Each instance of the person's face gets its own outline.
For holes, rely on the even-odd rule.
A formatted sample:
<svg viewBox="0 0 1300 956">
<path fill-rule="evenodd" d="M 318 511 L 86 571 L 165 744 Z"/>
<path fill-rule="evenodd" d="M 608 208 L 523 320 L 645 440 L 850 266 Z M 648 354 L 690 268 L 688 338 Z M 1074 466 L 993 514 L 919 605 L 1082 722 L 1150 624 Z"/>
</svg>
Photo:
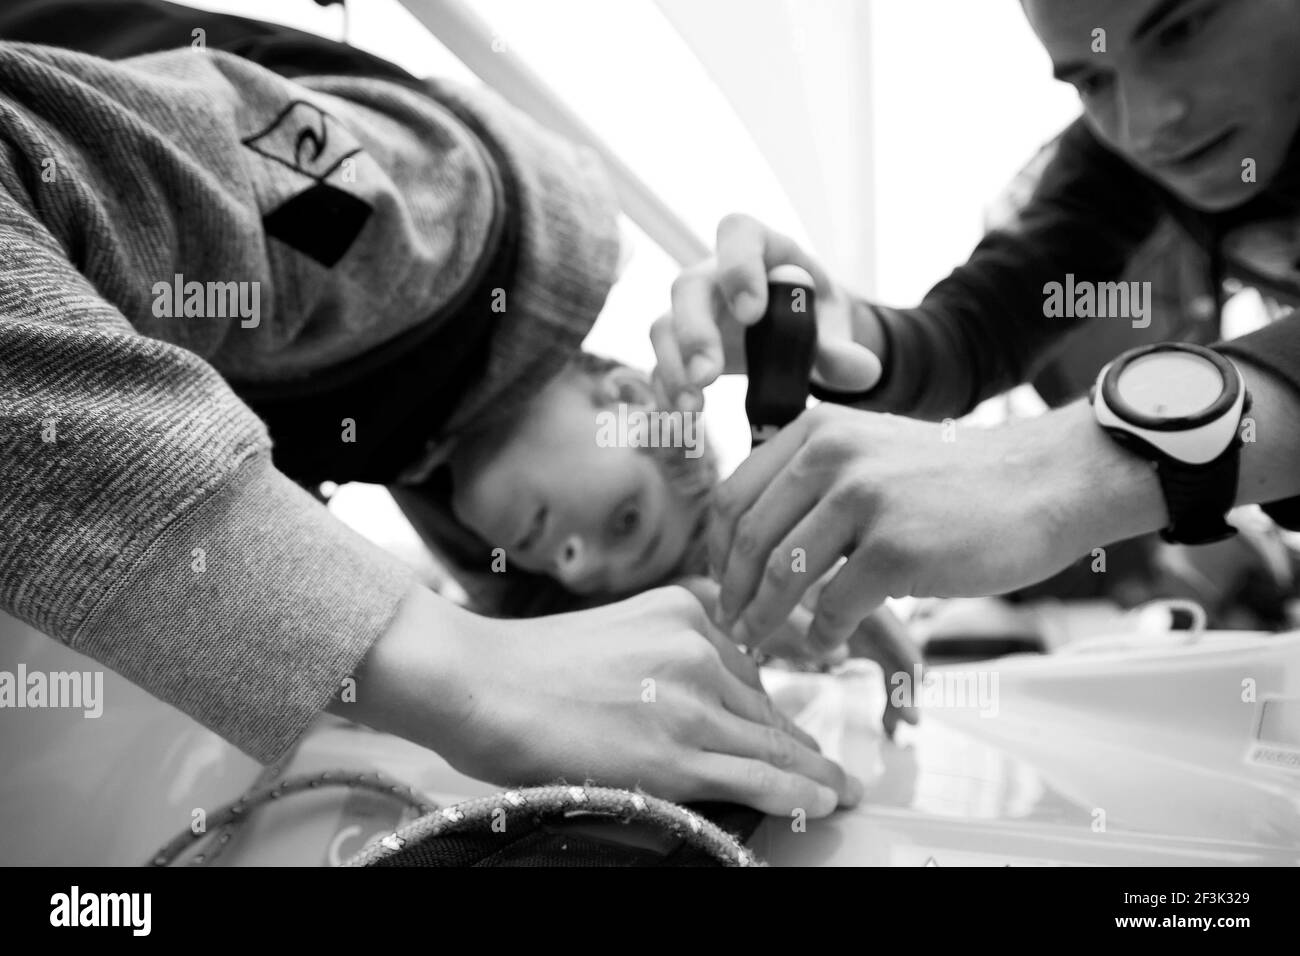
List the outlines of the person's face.
<svg viewBox="0 0 1300 956">
<path fill-rule="evenodd" d="M 1293 0 L 1021 0 L 1030 22 L 1051 57 L 1056 76 L 1073 84 L 1079 90 L 1088 121 L 1099 137 L 1141 170 L 1193 206 L 1210 212 L 1231 208 L 1246 201 L 1277 174 L 1300 121 L 1300 4 Z M 1255 160 L 1255 183 L 1243 182 L 1243 160 Z M 1094 52 L 1096 30 L 1104 30 L 1105 52 Z"/>
<path fill-rule="evenodd" d="M 549 385 L 529 406 L 526 420 L 502 449 L 474 467 L 453 463 L 453 511 L 458 519 L 494 547 L 504 548 L 508 565 L 548 575 L 576 594 L 626 595 L 657 584 L 677 566 L 689 543 L 700 507 L 674 491 L 651 452 L 631 447 L 602 447 L 597 443 L 599 411 L 616 411 L 620 401 L 648 411 L 653 397 L 648 383 L 626 369 L 608 373 L 595 399 L 586 376 L 565 376 Z"/>
</svg>

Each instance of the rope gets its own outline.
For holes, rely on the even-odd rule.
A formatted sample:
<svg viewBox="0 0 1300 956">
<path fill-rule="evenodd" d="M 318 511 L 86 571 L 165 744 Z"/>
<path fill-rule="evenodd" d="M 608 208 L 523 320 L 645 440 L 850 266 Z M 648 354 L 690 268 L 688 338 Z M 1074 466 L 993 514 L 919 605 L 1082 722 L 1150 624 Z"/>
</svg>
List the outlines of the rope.
<svg viewBox="0 0 1300 956">
<path fill-rule="evenodd" d="M 615 818 L 625 822 L 636 820 L 656 824 L 729 866 L 762 866 L 766 865 L 749 849 L 714 823 L 683 807 L 642 793 L 601 787 L 552 785 L 507 791 L 453 805 L 428 814 L 363 849 L 342 865 L 349 867 L 369 866 L 398 854 L 408 843 L 421 841 L 428 838 L 480 829 L 500 819 L 500 811 L 526 813 L 535 816 L 588 814 Z"/>
<path fill-rule="evenodd" d="M 211 826 L 223 828 L 241 824 L 249 812 L 267 803 L 303 792 L 339 787 L 369 790 L 396 798 L 423 815 L 437 811 L 437 805 L 426 800 L 413 789 L 377 773 L 349 773 L 325 772 L 317 774 L 296 776 L 276 783 L 256 785 L 237 799 L 218 808 L 210 817 Z M 233 827 L 210 834 L 206 831 L 195 833 L 187 827 L 150 857 L 145 865 L 161 867 L 168 866 L 189 846 L 212 836 L 217 839 L 216 853 L 220 853 L 234 836 Z M 200 865 L 208 860 L 202 853 L 190 862 Z"/>
<path fill-rule="evenodd" d="M 191 866 L 207 866 L 212 864 L 222 853 L 248 819 L 248 815 L 242 815 L 223 824 L 212 833 L 211 848 L 207 853 L 198 855 L 186 862 Z M 278 760 L 264 767 L 251 785 L 245 792 L 244 797 L 265 786 L 269 786 L 281 776 L 297 752 L 297 744 Z"/>
</svg>

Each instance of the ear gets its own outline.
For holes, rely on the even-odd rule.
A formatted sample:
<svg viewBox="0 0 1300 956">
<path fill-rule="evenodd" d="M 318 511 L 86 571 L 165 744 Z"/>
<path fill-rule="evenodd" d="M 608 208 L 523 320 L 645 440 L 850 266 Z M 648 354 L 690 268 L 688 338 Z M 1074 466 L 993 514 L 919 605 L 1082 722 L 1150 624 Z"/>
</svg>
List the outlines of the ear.
<svg viewBox="0 0 1300 956">
<path fill-rule="evenodd" d="M 648 411 L 654 410 L 656 403 L 654 391 L 647 376 L 635 369 L 627 367 L 619 367 L 610 370 L 602 375 L 599 384 L 599 393 L 603 404 L 607 406 L 622 404 Z"/>
</svg>

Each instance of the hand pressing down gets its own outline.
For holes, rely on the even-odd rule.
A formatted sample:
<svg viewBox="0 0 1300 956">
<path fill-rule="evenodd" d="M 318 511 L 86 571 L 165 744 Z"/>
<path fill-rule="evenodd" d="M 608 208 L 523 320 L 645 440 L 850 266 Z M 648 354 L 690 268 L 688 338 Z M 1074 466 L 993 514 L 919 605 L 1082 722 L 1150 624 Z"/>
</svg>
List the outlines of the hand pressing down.
<svg viewBox="0 0 1300 956">
<path fill-rule="evenodd" d="M 862 799 L 862 785 L 817 751 L 815 742 L 778 711 L 760 685 L 757 666 L 711 623 L 701 603 L 683 588 L 668 586 L 601 608 L 541 618 L 502 621 L 475 616 L 419 588 L 409 595 L 395 623 L 371 651 L 358 678 L 357 701 L 351 713 L 336 703 L 330 709 L 434 749 L 462 773 L 504 785 L 541 784 L 561 780 L 640 789 L 674 801 L 719 800 L 741 803 L 780 816 L 801 808 L 810 817 L 822 817 Z"/>
</svg>

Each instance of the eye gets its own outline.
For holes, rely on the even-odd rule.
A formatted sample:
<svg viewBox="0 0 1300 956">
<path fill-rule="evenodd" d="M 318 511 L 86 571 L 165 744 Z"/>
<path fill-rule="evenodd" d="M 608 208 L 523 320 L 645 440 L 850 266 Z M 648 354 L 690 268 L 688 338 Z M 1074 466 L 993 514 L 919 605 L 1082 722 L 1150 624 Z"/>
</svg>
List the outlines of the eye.
<svg viewBox="0 0 1300 956">
<path fill-rule="evenodd" d="M 1161 47 L 1168 48 L 1175 47 L 1194 38 L 1202 32 L 1209 21 L 1217 11 L 1214 7 L 1206 7 L 1172 23 L 1160 30 L 1157 36 L 1157 41 Z"/>
<path fill-rule="evenodd" d="M 548 509 L 543 505 L 537 510 L 526 534 L 516 545 L 517 550 L 525 551 L 531 548 L 539 538 L 544 530 Z"/>
<path fill-rule="evenodd" d="M 1081 96 L 1085 98 L 1093 97 L 1101 93 L 1111 85 L 1111 79 L 1108 74 L 1096 73 L 1079 78 L 1073 83 Z"/>
<path fill-rule="evenodd" d="M 636 501 L 630 501 L 623 504 L 615 511 L 611 523 L 611 529 L 615 538 L 619 539 L 631 536 L 640 528 L 642 517 L 641 510 Z"/>
</svg>

